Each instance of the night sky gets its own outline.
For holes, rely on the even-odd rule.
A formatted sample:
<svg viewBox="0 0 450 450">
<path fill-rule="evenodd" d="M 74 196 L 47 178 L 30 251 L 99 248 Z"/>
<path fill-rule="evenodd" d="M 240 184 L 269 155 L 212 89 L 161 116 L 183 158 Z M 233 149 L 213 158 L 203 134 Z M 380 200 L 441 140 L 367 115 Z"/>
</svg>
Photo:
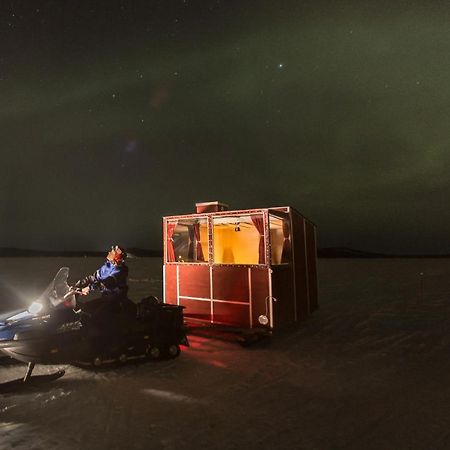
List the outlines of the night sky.
<svg viewBox="0 0 450 450">
<path fill-rule="evenodd" d="M 345 246 L 364 250 L 409 253 L 450 253 L 450 108 L 450 5 L 446 2 L 382 2 L 259 1 L 193 0 L 135 1 L 0 1 L 0 246 L 56 250 L 102 250 L 113 243 L 157 249 L 161 247 L 161 216 L 193 212 L 195 202 L 219 200 L 230 204 L 233 209 L 292 205 L 317 224 L 320 247 Z"/>
</svg>

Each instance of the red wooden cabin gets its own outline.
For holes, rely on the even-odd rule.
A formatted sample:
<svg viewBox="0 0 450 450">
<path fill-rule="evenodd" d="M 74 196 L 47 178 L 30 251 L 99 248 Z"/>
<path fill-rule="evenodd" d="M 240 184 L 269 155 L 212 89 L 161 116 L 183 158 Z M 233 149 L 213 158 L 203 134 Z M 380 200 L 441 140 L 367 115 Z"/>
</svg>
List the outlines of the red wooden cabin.
<svg viewBox="0 0 450 450">
<path fill-rule="evenodd" d="M 258 331 L 273 331 L 302 320 L 318 307 L 316 240 L 316 226 L 291 207 L 279 207 L 229 211 L 227 205 L 219 202 L 196 203 L 196 214 L 163 217 L 164 260 L 163 271 L 164 302 L 185 306 L 184 314 L 187 321 L 221 325 Z"/>
</svg>

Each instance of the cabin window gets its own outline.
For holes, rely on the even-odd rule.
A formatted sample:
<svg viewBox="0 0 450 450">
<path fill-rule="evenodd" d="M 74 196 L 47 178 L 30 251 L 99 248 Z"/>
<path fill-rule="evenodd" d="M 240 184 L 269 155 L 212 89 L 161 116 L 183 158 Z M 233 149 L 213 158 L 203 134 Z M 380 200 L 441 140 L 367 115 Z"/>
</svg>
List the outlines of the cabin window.
<svg viewBox="0 0 450 450">
<path fill-rule="evenodd" d="M 247 215 L 228 217 L 221 217 L 213 218 L 214 258 L 214 263 L 221 264 L 265 264 L 266 260 L 265 253 L 265 246 L 264 219 L 262 214 L 256 214 L 252 215 Z"/>
<path fill-rule="evenodd" d="M 271 259 L 272 265 L 288 264 L 291 260 L 291 236 L 289 222 L 287 219 L 282 218 L 271 215 L 269 215 L 271 250 Z"/>
<path fill-rule="evenodd" d="M 167 238 L 166 245 L 167 250 L 166 257 L 167 262 L 178 262 L 183 263 L 196 262 L 208 262 L 208 227 L 206 218 L 196 218 L 194 219 L 181 219 L 177 221 L 171 221 L 167 222 L 166 235 Z"/>
</svg>

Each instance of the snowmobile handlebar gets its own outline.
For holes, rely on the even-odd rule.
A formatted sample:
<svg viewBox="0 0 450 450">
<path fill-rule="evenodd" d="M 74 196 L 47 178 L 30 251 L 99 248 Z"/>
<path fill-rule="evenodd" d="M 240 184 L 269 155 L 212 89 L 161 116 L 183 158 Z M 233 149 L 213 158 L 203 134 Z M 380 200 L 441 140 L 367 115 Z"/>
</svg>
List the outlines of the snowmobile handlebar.
<svg viewBox="0 0 450 450">
<path fill-rule="evenodd" d="M 83 295 L 83 293 L 81 289 L 73 287 L 70 287 L 69 291 L 63 296 L 64 300 L 67 300 L 70 296 L 75 295 Z"/>
</svg>

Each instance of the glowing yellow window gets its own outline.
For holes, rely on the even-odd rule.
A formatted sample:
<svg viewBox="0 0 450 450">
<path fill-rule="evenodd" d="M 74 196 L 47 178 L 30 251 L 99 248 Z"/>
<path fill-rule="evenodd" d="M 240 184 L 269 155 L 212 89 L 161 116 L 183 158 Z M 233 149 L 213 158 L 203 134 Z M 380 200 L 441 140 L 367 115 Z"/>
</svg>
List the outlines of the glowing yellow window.
<svg viewBox="0 0 450 450">
<path fill-rule="evenodd" d="M 265 254 L 265 229 L 263 215 L 261 214 L 213 218 L 213 225 L 214 255 L 214 263 L 223 264 L 265 264 L 266 259 Z"/>
</svg>

